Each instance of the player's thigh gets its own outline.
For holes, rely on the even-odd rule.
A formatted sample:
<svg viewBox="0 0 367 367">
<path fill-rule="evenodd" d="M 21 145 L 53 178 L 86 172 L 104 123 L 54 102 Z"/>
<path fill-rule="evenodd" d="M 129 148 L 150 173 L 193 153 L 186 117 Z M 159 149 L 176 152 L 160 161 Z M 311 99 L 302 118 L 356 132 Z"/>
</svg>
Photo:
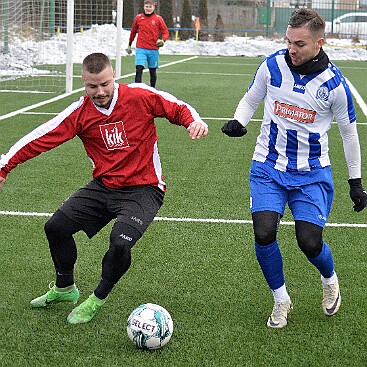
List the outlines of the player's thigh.
<svg viewBox="0 0 367 367">
<path fill-rule="evenodd" d="M 295 220 L 309 222 L 321 227 L 324 227 L 328 219 L 332 204 L 334 193 L 332 183 L 322 182 L 316 182 L 316 183 L 303 186 L 292 191 L 289 195 L 288 204 Z"/>
<path fill-rule="evenodd" d="M 62 212 L 72 220 L 80 225 L 89 238 L 93 237 L 97 233 L 110 221 L 114 218 L 107 210 L 108 190 L 96 180 L 92 180 L 92 181 L 71 195 L 59 208 Z"/>
<path fill-rule="evenodd" d="M 135 64 L 136 66 L 140 65 L 144 67 L 145 67 L 146 63 L 148 59 L 148 55 L 146 52 L 147 50 L 140 48 L 136 48 L 135 60 Z"/>
<path fill-rule="evenodd" d="M 159 51 L 157 50 L 148 50 L 148 68 L 152 68 L 155 69 L 159 67 Z"/>
<path fill-rule="evenodd" d="M 250 178 L 249 182 L 250 186 L 250 205 L 251 213 L 269 211 L 279 213 L 282 217 L 284 214 L 285 206 L 287 202 L 288 194 L 287 190 L 278 183 L 268 174 L 260 170 L 256 170 L 252 168 L 250 172 Z"/>
<path fill-rule="evenodd" d="M 155 187 L 148 185 L 139 186 L 127 187 L 123 189 L 115 191 L 114 195 L 110 197 L 108 207 L 111 212 L 113 212 L 116 217 L 116 221 L 125 223 L 137 229 L 142 235 L 154 219 L 158 211 L 163 204 L 164 196 L 164 192 L 157 187 Z"/>
</svg>

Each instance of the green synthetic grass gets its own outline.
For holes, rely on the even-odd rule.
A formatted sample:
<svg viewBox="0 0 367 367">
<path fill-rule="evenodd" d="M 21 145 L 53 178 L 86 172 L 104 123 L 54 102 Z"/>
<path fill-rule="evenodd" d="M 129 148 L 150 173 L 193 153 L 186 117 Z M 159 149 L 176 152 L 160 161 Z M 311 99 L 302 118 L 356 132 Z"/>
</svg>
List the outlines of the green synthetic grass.
<svg viewBox="0 0 367 367">
<path fill-rule="evenodd" d="M 34 310 L 29 307 L 29 301 L 47 290 L 48 283 L 54 279 L 53 267 L 43 229 L 47 217 L 0 215 L 1 290 L 0 311 L 0 366 L 186 366 L 190 367 L 213 366 L 310 366 L 367 366 L 365 317 L 367 308 L 365 292 L 367 263 L 365 227 L 325 227 L 325 239 L 332 248 L 342 290 L 342 307 L 336 316 L 327 319 L 321 312 L 321 288 L 319 275 L 297 248 L 292 225 L 281 225 L 279 235 L 288 287 L 294 306 L 288 325 L 284 330 L 268 329 L 265 322 L 274 304 L 255 258 L 251 224 L 154 221 L 146 233 L 133 249 L 133 265 L 113 291 L 105 305 L 93 321 L 84 325 L 68 325 L 65 318 L 73 307 L 67 303 L 45 310 Z M 165 119 L 157 119 L 160 153 L 168 189 L 159 217 L 217 219 L 250 219 L 249 204 L 248 171 L 260 122 L 252 121 L 248 127 L 249 133 L 242 139 L 228 138 L 219 131 L 222 124 L 231 117 L 238 102 L 250 82 L 260 60 L 237 57 L 200 57 L 193 60 L 159 69 L 157 87 L 170 92 L 193 105 L 209 124 L 209 137 L 192 142 L 183 128 L 170 125 Z M 91 167 L 79 139 L 75 139 L 16 168 L 9 176 L 0 194 L 0 211 L 53 213 L 66 197 L 91 179 Z M 168 309 L 174 320 L 174 334 L 169 344 L 161 350 L 153 352 L 140 351 L 130 344 L 125 331 L 126 319 L 134 308 L 145 302 L 157 303 Z M 111 224 L 90 240 L 82 233 L 77 233 L 78 257 L 75 273 L 82 301 L 93 291 L 100 277 L 101 260 L 107 248 Z M 329 135 L 335 185 L 335 199 L 329 223 L 366 223 L 367 212 L 354 214 L 349 196 L 344 155 L 338 129 L 334 123 Z M 80 93 L 36 109 L 49 115 L 20 115 L 0 121 L 0 153 L 4 152 L 19 138 L 79 97 Z M 365 63 L 345 61 L 336 63 L 366 101 L 367 97 Z M 367 157 L 367 119 L 356 104 L 361 144 L 363 158 Z M 7 106 L 0 106 L 0 114 L 8 113 L 13 102 L 16 109 L 20 103 L 18 94 L 7 94 Z M 124 58 L 122 74 L 133 72 L 132 58 Z M 27 95 L 27 104 L 35 103 L 48 96 Z M 181 58 L 161 55 L 161 65 Z M 260 119 L 263 113 L 259 108 L 253 119 Z M 287 210 L 284 222 L 293 220 Z M 363 165 L 364 174 L 367 167 L 365 158 Z"/>
</svg>

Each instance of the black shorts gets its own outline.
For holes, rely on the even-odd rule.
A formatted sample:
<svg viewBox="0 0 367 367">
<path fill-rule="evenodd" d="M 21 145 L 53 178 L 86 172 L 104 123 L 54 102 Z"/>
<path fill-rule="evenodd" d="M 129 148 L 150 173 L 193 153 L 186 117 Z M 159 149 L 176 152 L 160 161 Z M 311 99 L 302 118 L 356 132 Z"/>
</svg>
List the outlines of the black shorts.
<svg viewBox="0 0 367 367">
<path fill-rule="evenodd" d="M 107 187 L 97 180 L 93 180 L 82 188 L 78 190 L 72 195 L 60 206 L 60 210 L 71 219 L 80 225 L 89 238 L 93 237 L 98 232 L 113 219 L 127 224 L 134 227 L 142 234 L 144 233 L 156 215 L 163 202 L 164 196 L 164 192 L 157 187 L 147 185 L 126 187 L 119 189 L 112 189 Z"/>
</svg>

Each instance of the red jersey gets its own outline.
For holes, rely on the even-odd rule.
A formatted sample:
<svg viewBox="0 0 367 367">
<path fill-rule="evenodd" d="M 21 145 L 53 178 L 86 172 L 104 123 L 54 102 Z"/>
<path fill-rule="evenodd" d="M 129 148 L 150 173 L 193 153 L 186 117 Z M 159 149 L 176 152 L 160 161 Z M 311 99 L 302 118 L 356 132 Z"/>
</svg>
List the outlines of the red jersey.
<svg viewBox="0 0 367 367">
<path fill-rule="evenodd" d="M 129 41 L 130 46 L 134 40 L 137 33 L 138 33 L 138 39 L 137 37 L 136 47 L 141 48 L 153 50 L 157 50 L 156 41 L 161 38 L 165 41 L 169 38 L 169 32 L 167 27 L 162 17 L 154 13 L 148 16 L 142 13 L 136 16 L 132 25 Z"/>
<path fill-rule="evenodd" d="M 11 147 L 8 153 L 2 155 L 0 159 L 0 176 L 5 178 L 10 171 L 18 165 L 77 136 L 81 139 L 87 154 L 93 165 L 93 177 L 101 179 L 104 185 L 111 188 L 140 185 L 153 185 L 165 190 L 165 183 L 163 178 L 160 158 L 158 150 L 158 140 L 154 118 L 161 117 L 168 119 L 172 124 L 182 125 L 186 128 L 194 121 L 202 121 L 195 109 L 187 104 L 168 93 L 159 91 L 140 83 L 135 83 L 127 85 L 115 83 L 114 95 L 109 110 L 96 106 L 86 94 L 55 117 L 41 125 L 21 139 Z"/>
</svg>

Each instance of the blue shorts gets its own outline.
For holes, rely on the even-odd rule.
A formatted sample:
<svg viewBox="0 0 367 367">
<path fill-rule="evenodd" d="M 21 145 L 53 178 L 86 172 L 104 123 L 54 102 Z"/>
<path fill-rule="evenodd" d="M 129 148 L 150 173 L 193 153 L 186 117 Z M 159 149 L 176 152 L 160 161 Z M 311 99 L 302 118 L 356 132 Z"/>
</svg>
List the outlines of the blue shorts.
<svg viewBox="0 0 367 367">
<path fill-rule="evenodd" d="M 157 50 L 152 50 L 140 48 L 136 48 L 135 65 L 140 65 L 144 67 L 145 67 L 147 61 L 148 65 L 148 68 L 158 68 L 159 66 L 159 51 Z"/>
<path fill-rule="evenodd" d="M 282 172 L 264 163 L 253 161 L 250 173 L 250 203 L 251 213 L 262 211 L 273 211 L 279 213 L 282 217 L 287 203 L 292 213 L 294 220 L 300 220 L 308 222 L 324 227 L 327 221 L 331 208 L 334 195 L 334 187 L 332 177 L 331 167 L 329 166 L 323 168 L 305 172 Z"/>
</svg>

